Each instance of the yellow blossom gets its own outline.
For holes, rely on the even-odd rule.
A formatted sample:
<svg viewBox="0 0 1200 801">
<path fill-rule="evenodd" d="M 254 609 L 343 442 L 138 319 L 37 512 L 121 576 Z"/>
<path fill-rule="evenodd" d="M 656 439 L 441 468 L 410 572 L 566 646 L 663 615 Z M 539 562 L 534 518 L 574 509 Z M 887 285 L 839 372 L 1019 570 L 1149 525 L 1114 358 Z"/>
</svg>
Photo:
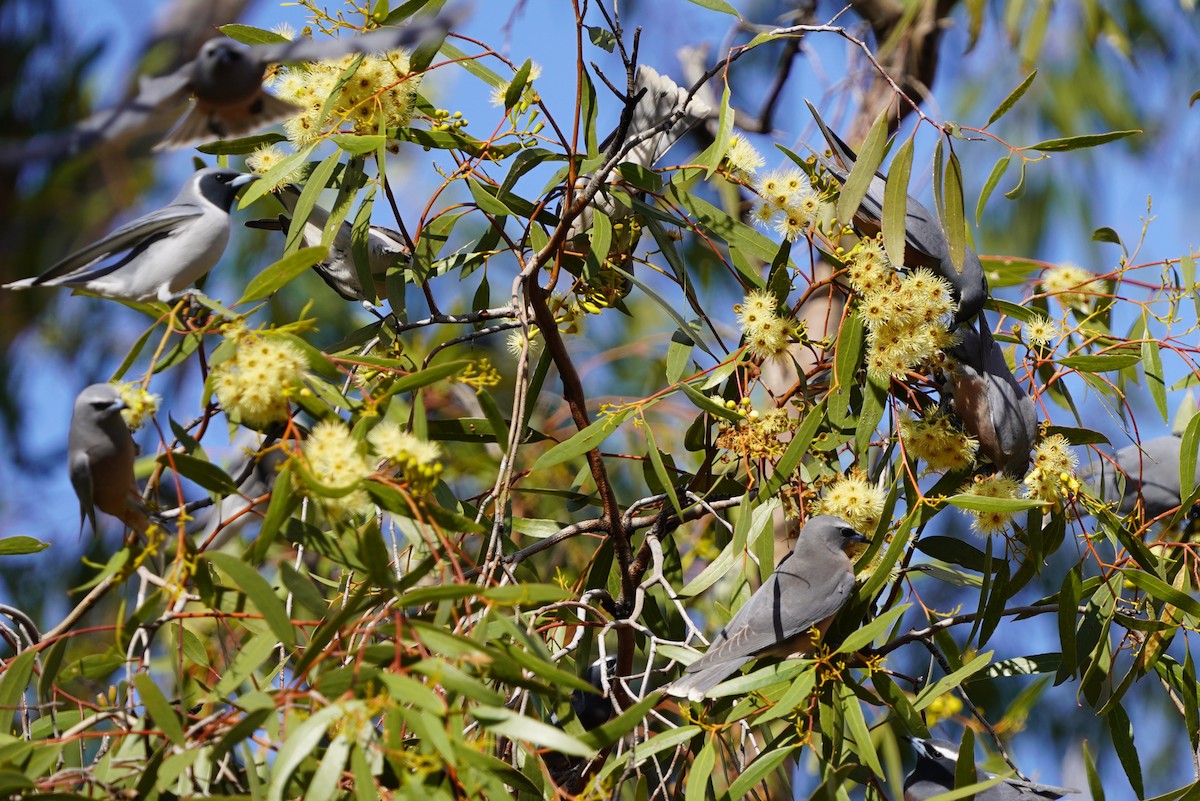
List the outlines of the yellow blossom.
<svg viewBox="0 0 1200 801">
<path fill-rule="evenodd" d="M 724 158 L 731 172 L 744 180 L 750 180 L 765 163 L 763 158 L 743 134 L 737 134 L 731 137 Z"/>
<path fill-rule="evenodd" d="M 341 420 L 324 420 L 314 426 L 303 446 L 302 453 L 307 471 L 320 486 L 307 488 L 308 493 L 328 517 L 335 519 L 370 513 L 374 508 L 368 493 L 357 486 L 372 473 L 361 443 L 354 439 L 348 427 Z"/>
<path fill-rule="evenodd" d="M 118 388 L 125 407 L 120 414 L 131 431 L 140 428 L 146 420 L 155 414 L 161 403 L 161 396 L 148 392 L 138 383 L 121 384 Z"/>
<path fill-rule="evenodd" d="M 235 355 L 213 367 L 210 378 L 215 395 L 225 412 L 245 425 L 260 428 L 269 424 L 286 420 L 289 414 L 288 394 L 301 386 L 308 366 L 304 353 L 290 341 L 282 337 L 258 334 L 240 328 L 231 330 L 226 336 L 236 343 Z"/>
<path fill-rule="evenodd" d="M 1053 296 L 1066 307 L 1086 312 L 1092 308 L 1093 295 L 1105 291 L 1105 284 L 1095 276 L 1092 272 L 1072 264 L 1062 264 L 1046 270 L 1042 275 L 1041 284 L 1044 291 Z"/>
<path fill-rule="evenodd" d="M 424 441 L 392 422 L 385 421 L 375 426 L 367 437 L 375 453 L 386 460 L 401 473 L 404 479 L 414 491 L 423 493 L 432 490 L 443 470 L 443 466 L 439 461 L 442 449 L 435 443 Z"/>
<path fill-rule="evenodd" d="M 1042 315 L 1036 315 L 1024 325 L 1026 338 L 1031 346 L 1039 347 L 1048 345 L 1060 336 L 1059 328 L 1048 318 Z"/>
<path fill-rule="evenodd" d="M 989 478 L 978 478 L 973 482 L 963 487 L 960 492 L 981 497 L 1005 499 L 1014 499 L 1019 497 L 1020 486 L 1013 478 L 1000 474 Z M 977 533 L 985 537 L 1006 530 L 1013 516 L 1013 512 L 966 510 L 975 518 L 971 528 Z"/>
<path fill-rule="evenodd" d="M 871 484 L 857 469 L 848 474 L 841 475 L 825 488 L 815 510 L 816 514 L 826 514 L 840 517 L 848 522 L 855 529 L 868 535 L 877 528 L 884 508 L 886 493 L 882 487 Z"/>
<path fill-rule="evenodd" d="M 947 415 L 936 411 L 922 420 L 905 415 L 900 419 L 900 435 L 908 455 L 926 463 L 930 470 L 943 471 L 967 468 L 973 465 L 979 442 L 956 427 Z"/>
</svg>

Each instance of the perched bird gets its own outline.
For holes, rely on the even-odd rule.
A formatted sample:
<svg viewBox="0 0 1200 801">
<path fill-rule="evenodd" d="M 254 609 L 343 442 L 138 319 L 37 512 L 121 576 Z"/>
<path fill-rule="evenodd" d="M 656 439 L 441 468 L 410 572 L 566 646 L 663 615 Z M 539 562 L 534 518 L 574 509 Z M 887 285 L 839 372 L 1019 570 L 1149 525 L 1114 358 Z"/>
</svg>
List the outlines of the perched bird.
<svg viewBox="0 0 1200 801">
<path fill-rule="evenodd" d="M 265 502 L 255 505 L 254 501 L 272 491 L 280 468 L 289 459 L 289 453 L 281 447 L 270 447 L 274 442 L 271 438 L 260 449 L 255 441 L 230 468 L 229 474 L 237 481 L 237 492 L 220 499 L 209 511 L 204 523 L 197 536 L 197 543 L 206 543 L 210 549 L 219 548 L 240 530 L 242 523 L 265 515 Z M 213 537 L 220 527 L 222 533 Z"/>
<path fill-rule="evenodd" d="M 352 224 L 343 220 L 329 247 L 329 257 L 313 267 L 326 284 L 346 300 L 371 303 L 375 298 L 387 296 L 384 283 L 388 269 L 400 261 L 410 259 L 410 254 L 401 234 L 393 229 L 371 225 L 367 239 L 369 268 L 374 284 L 369 294 L 363 291 L 352 255 Z M 319 206 L 314 206 L 305 222 L 302 241 L 304 247 L 320 246 L 330 213 Z M 290 215 L 294 215 L 301 189 L 293 185 L 286 185 L 278 191 L 277 196 Z M 247 227 L 288 232 L 289 218 L 282 215 L 276 220 L 263 220 L 246 222 Z"/>
<path fill-rule="evenodd" d="M 578 690 L 572 691 L 571 708 L 585 730 L 591 731 L 609 720 L 613 714 L 613 705 L 611 699 L 605 694 L 604 681 L 605 673 L 609 678 L 610 685 L 615 682 L 616 656 L 611 656 L 606 659 L 598 659 L 591 664 L 587 671 L 587 680 L 600 694 L 587 693 Z"/>
<path fill-rule="evenodd" d="M 1018 478 L 1023 477 L 1028 467 L 1030 452 L 1037 434 L 1038 422 L 1035 404 L 1012 374 L 985 318 L 979 318 L 979 332 L 968 326 L 960 330 L 962 342 L 949 350 L 955 362 L 950 372 L 950 390 L 952 407 L 967 431 L 978 440 L 980 450 L 996 468 Z"/>
<path fill-rule="evenodd" d="M 1116 466 L 1106 460 L 1102 462 L 1098 470 L 1093 470 L 1084 475 L 1097 485 L 1099 495 L 1108 502 L 1120 500 L 1119 512 L 1124 515 L 1133 512 L 1140 496 L 1146 517 L 1157 517 L 1178 507 L 1183 500 L 1180 484 L 1180 458 L 1181 436 L 1167 435 L 1139 444 L 1133 444 L 1117 450 L 1114 456 Z M 1195 482 L 1187 488 L 1187 495 L 1200 483 L 1200 464 L 1198 464 Z M 1123 494 L 1119 494 L 1118 470 L 1126 476 Z"/>
<path fill-rule="evenodd" d="M 111 384 L 93 384 L 82 390 L 76 398 L 68 435 L 68 462 L 70 479 L 80 502 L 81 532 L 84 520 L 90 521 L 93 532 L 98 533 L 95 510 L 99 510 L 119 519 L 127 526 L 141 533 L 145 532 L 150 522 L 137 490 L 134 475 L 136 448 L 121 412 L 125 405 L 118 389 Z"/>
<path fill-rule="evenodd" d="M 752 659 L 765 655 L 786 655 L 796 652 L 810 652 L 814 644 L 811 629 L 823 636 L 836 613 L 848 600 L 854 584 L 852 564 L 845 550 L 850 544 L 866 542 L 866 538 L 840 518 L 823 515 L 811 518 L 801 530 L 795 546 L 713 640 L 707 652 L 686 668 L 683 676 L 664 688 L 667 692 L 696 701 Z"/>
<path fill-rule="evenodd" d="M 626 142 L 651 130 L 678 112 L 673 122 L 665 129 L 634 145 L 622 159 L 622 163 L 631 163 L 648 170 L 665 154 L 668 149 L 696 124 L 712 115 L 713 111 L 708 104 L 695 98 L 688 100 L 688 91 L 680 87 L 670 78 L 645 65 L 638 65 L 635 77 L 635 97 L 640 96 L 633 110 L 626 136 Z M 591 204 L 572 223 L 568 237 L 573 238 L 588 231 L 592 226 L 592 207 L 597 208 L 610 217 L 627 215 L 631 213 L 628 207 L 615 201 L 608 193 L 608 185 L 622 184 L 620 173 L 614 170 Z M 591 179 L 591 174 L 577 177 L 575 188 L 581 191 Z M 602 150 L 610 144 L 611 136 L 602 143 Z"/>
<path fill-rule="evenodd" d="M 158 300 L 168 302 L 179 297 L 197 280 L 214 267 L 223 253 L 229 238 L 229 210 L 239 188 L 256 177 L 225 168 L 207 168 L 193 174 L 170 205 L 140 217 L 118 228 L 102 239 L 66 257 L 40 276 L 6 284 L 4 288 L 19 290 L 43 286 L 64 286 L 86 290 L 105 297 L 135 301 Z M 123 252 L 125 256 L 108 263 L 97 263 Z"/>
<path fill-rule="evenodd" d="M 924 801 L 955 789 L 955 770 L 958 757 L 958 748 L 953 744 L 943 740 L 925 740 L 909 737 L 914 746 L 917 761 L 914 769 L 906 778 L 904 784 L 904 801 Z M 1080 791 L 1072 789 L 1041 785 L 1014 778 L 1003 780 L 995 785 L 974 795 L 975 801 L 1051 801 Z M 976 767 L 977 781 L 985 781 L 996 776 Z"/>
<path fill-rule="evenodd" d="M 950 283 L 954 296 L 959 305 L 953 319 L 956 325 L 973 318 L 981 310 L 988 296 L 989 288 L 978 256 L 972 248 L 967 247 L 961 273 L 953 265 L 946 233 L 931 211 L 910 195 L 906 203 L 905 238 L 905 266 L 928 267 Z M 805 101 L 833 154 L 833 161 L 820 157 L 822 164 L 838 182 L 844 184 L 856 162 L 856 153 L 828 128 L 811 102 Z M 855 216 L 855 224 L 864 235 L 872 236 L 881 231 L 886 175 L 876 172 Z"/>
<path fill-rule="evenodd" d="M 442 39 L 456 13 L 431 19 L 414 21 L 402 27 L 383 27 L 355 37 L 306 39 L 247 47 L 223 36 L 208 40 L 195 58 L 166 75 L 140 78 L 137 94 L 119 106 L 92 114 L 67 133 L 53 134 L 4 155 L 3 161 L 14 161 L 16 156 L 32 157 L 78 153 L 101 142 L 140 132 L 158 117 L 192 99 L 190 108 L 156 149 L 184 147 L 222 137 L 244 135 L 301 112 L 299 107 L 268 94 L 262 84 L 269 64 L 327 60 L 358 52 L 383 52 Z"/>
</svg>

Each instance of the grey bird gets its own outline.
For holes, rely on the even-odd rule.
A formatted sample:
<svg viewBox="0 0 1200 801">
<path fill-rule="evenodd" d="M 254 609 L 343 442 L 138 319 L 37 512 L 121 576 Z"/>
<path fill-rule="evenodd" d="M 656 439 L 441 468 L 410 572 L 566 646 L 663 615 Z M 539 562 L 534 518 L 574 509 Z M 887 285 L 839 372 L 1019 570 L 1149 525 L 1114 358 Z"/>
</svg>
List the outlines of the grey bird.
<svg viewBox="0 0 1200 801">
<path fill-rule="evenodd" d="M 996 468 L 1018 478 L 1023 477 L 1028 467 L 1030 452 L 1039 429 L 1035 404 L 1012 374 L 985 318 L 980 316 L 978 332 L 968 325 L 960 329 L 961 342 L 949 350 L 955 362 L 950 371 L 951 405 L 966 431 L 978 440 L 980 450 Z"/>
<path fill-rule="evenodd" d="M 127 526 L 141 533 L 145 532 L 150 522 L 137 490 L 134 475 L 136 448 L 121 412 L 126 407 L 117 388 L 109 384 L 93 384 L 81 391 L 75 401 L 68 436 L 68 462 L 70 479 L 80 502 L 81 532 L 85 520 L 90 521 L 93 532 L 97 534 L 96 509 L 119 519 Z"/>
<path fill-rule="evenodd" d="M 215 266 L 224 252 L 230 233 L 229 210 L 239 188 L 256 177 L 225 168 L 207 168 L 193 174 L 170 205 L 136 219 L 118 228 L 100 240 L 64 258 L 40 276 L 7 284 L 4 288 L 19 290 L 45 286 L 63 286 L 85 290 L 105 297 L 135 301 L 159 300 L 169 302 L 183 295 L 190 286 Z M 101 264 L 104 260 L 123 253 L 117 260 Z"/>
<path fill-rule="evenodd" d="M 92 114 L 66 134 L 52 135 L 20 150 L 25 157 L 79 152 L 104 141 L 139 132 L 164 113 L 182 106 L 191 98 L 190 108 L 156 149 L 184 147 L 222 137 L 244 135 L 298 113 L 303 109 L 268 94 L 262 86 L 269 65 L 332 59 L 358 52 L 382 52 L 442 40 L 454 19 L 462 14 L 461 9 L 432 19 L 415 20 L 402 27 L 381 27 L 358 36 L 319 39 L 301 38 L 286 42 L 245 46 L 223 36 L 206 41 L 195 58 L 166 75 L 140 78 L 137 93 L 129 100 L 113 108 Z M 4 160 L 13 160 L 10 152 Z"/>
<path fill-rule="evenodd" d="M 621 161 L 634 164 L 648 170 L 689 130 L 699 122 L 711 116 L 714 110 L 706 103 L 695 98 L 688 99 L 688 91 L 679 86 L 670 78 L 645 65 L 638 65 L 635 77 L 635 97 L 640 96 L 632 111 L 632 116 L 627 130 L 626 141 L 643 134 L 666 122 L 673 115 L 677 115 L 668 127 L 633 146 Z M 621 218 L 631 213 L 628 207 L 612 199 L 605 185 L 589 205 L 572 223 L 568 237 L 573 238 L 587 232 L 592 226 L 592 207 L 598 209 L 610 217 Z M 583 189 L 590 180 L 590 174 L 577 177 L 576 189 Z M 608 185 L 620 184 L 622 179 L 615 169 L 608 178 Z M 607 138 L 601 147 L 607 147 L 610 142 Z"/>
<path fill-rule="evenodd" d="M 1121 448 L 1114 455 L 1116 466 L 1104 459 L 1098 470 L 1085 471 L 1084 477 L 1096 484 L 1100 497 L 1109 502 L 1120 500 L 1119 512 L 1124 515 L 1133 512 L 1140 496 L 1145 514 L 1149 518 L 1157 517 L 1173 510 L 1181 504 L 1183 497 L 1180 485 L 1180 458 L 1181 436 L 1167 435 Z M 1124 490 L 1119 494 L 1118 470 L 1126 476 Z M 1200 464 L 1198 464 L 1195 482 L 1187 490 L 1189 495 L 1200 482 Z"/>
<path fill-rule="evenodd" d="M 289 453 L 281 447 L 271 447 L 278 439 L 271 438 L 260 448 L 256 443 L 250 446 L 232 466 L 229 472 L 237 483 L 237 492 L 220 499 L 210 510 L 197 536 L 197 541 L 211 549 L 219 548 L 239 531 L 244 523 L 256 518 L 261 519 L 265 514 L 266 502 L 254 503 L 260 498 L 272 492 L 279 470 L 289 457 Z"/>
<path fill-rule="evenodd" d="M 926 740 L 909 737 L 914 746 L 917 761 L 914 769 L 906 778 L 904 784 L 904 801 L 924 801 L 955 789 L 955 770 L 958 757 L 958 747 L 945 740 Z M 1015 778 L 1005 779 L 989 788 L 974 794 L 975 801 L 1052 801 L 1067 795 L 1078 793 L 1078 790 L 1037 784 Z M 996 776 L 976 766 L 976 781 L 983 782 Z"/>
<path fill-rule="evenodd" d="M 981 263 L 975 251 L 967 246 L 961 273 L 956 269 L 951 259 L 949 243 L 945 231 L 928 208 L 909 195 L 906 204 L 905 237 L 905 266 L 930 268 L 951 284 L 953 294 L 959 305 L 953 318 L 956 325 L 970 319 L 980 312 L 988 297 L 989 289 Z M 820 156 L 821 163 L 839 183 L 844 184 L 856 162 L 856 155 L 825 123 L 811 102 L 805 101 L 833 154 L 833 161 Z M 854 221 L 861 233 L 871 237 L 881 231 L 886 175 L 876 172 L 860 205 Z"/>
<path fill-rule="evenodd" d="M 326 284 L 345 300 L 372 303 L 376 298 L 386 297 L 385 279 L 388 269 L 410 258 L 410 253 L 401 234 L 393 229 L 374 225 L 370 226 L 367 240 L 369 269 L 374 285 L 369 293 L 363 290 L 352 255 L 352 224 L 343 220 L 329 247 L 329 258 L 312 267 Z M 319 206 L 314 206 L 304 224 L 302 243 L 304 247 L 320 246 L 330 213 Z M 293 185 L 287 185 L 278 190 L 277 197 L 290 215 L 294 215 L 301 189 Z M 246 222 L 247 227 L 288 232 L 290 220 L 281 214 L 277 220 L 263 220 Z"/>
<path fill-rule="evenodd" d="M 611 656 L 606 659 L 597 659 L 587 669 L 587 680 L 597 690 L 598 694 L 588 693 L 578 690 L 572 691 L 571 708 L 586 731 L 591 731 L 609 720 L 614 713 L 612 701 L 605 692 L 604 681 L 607 674 L 610 685 L 617 680 L 615 675 L 616 665 L 616 656 Z"/>
<path fill-rule="evenodd" d="M 760 656 L 810 652 L 814 645 L 813 628 L 822 637 L 838 611 L 849 599 L 855 581 L 851 561 L 845 550 L 850 545 L 868 540 L 841 518 L 823 515 L 811 518 L 801 530 L 795 546 L 714 639 L 705 654 L 686 668 L 682 677 L 664 688 L 668 693 L 697 701 L 748 662 Z"/>
</svg>

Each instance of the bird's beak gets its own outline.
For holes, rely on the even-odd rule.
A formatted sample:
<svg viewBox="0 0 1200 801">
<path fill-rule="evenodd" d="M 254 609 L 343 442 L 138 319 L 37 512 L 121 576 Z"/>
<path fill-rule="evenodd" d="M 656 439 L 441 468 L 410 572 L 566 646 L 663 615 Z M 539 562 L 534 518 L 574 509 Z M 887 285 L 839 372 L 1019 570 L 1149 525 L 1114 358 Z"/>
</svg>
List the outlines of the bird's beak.
<svg viewBox="0 0 1200 801">
<path fill-rule="evenodd" d="M 240 187 L 246 185 L 260 177 L 256 174 L 252 173 L 243 173 L 230 181 L 229 184 L 232 187 Z"/>
<path fill-rule="evenodd" d="M 860 543 L 869 544 L 871 540 L 861 533 L 855 532 L 855 534 L 845 539 L 849 543 Z"/>
</svg>

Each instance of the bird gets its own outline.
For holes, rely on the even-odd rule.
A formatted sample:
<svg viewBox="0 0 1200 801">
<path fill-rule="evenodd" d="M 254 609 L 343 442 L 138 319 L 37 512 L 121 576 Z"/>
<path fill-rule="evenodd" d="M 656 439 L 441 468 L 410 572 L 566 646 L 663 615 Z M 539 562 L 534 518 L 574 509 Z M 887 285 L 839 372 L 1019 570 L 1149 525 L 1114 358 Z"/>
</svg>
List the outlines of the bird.
<svg viewBox="0 0 1200 801">
<path fill-rule="evenodd" d="M 591 731 L 609 720 L 613 714 L 613 701 L 605 694 L 604 679 L 608 675 L 610 684 L 615 683 L 616 657 L 611 655 L 605 659 L 598 659 L 589 665 L 586 676 L 589 683 L 598 693 L 589 693 L 578 690 L 572 691 L 571 706 L 576 717 L 586 731 Z"/>
<path fill-rule="evenodd" d="M 1183 495 L 1180 484 L 1180 459 L 1181 437 L 1174 435 L 1165 435 L 1140 444 L 1134 444 L 1118 449 L 1114 455 L 1116 466 L 1104 459 L 1098 469 L 1085 471 L 1084 477 L 1093 480 L 1103 500 L 1111 502 L 1120 500 L 1119 513 L 1128 514 L 1134 511 L 1140 496 L 1145 515 L 1152 519 L 1175 509 L 1182 503 Z M 1118 471 L 1126 476 L 1123 493 L 1119 494 Z M 1200 464 L 1198 464 L 1195 482 L 1188 488 L 1188 496 L 1200 481 Z"/>
<path fill-rule="evenodd" d="M 116 106 L 91 115 L 66 132 L 49 135 L 4 153 L 3 162 L 52 155 L 74 155 L 103 142 L 140 132 L 163 114 L 182 106 L 191 98 L 191 106 L 155 149 L 177 149 L 224 137 L 245 135 L 298 113 L 303 110 L 264 91 L 263 82 L 269 65 L 334 59 L 357 52 L 383 52 L 440 40 L 463 11 L 459 9 L 430 19 L 415 20 L 402 27 L 382 27 L 357 36 L 318 39 L 302 38 L 284 42 L 244 46 L 222 35 L 203 43 L 196 57 L 166 75 L 140 78 L 135 96 Z"/>
<path fill-rule="evenodd" d="M 412 257 L 402 235 L 393 229 L 374 225 L 370 226 L 367 240 L 369 268 L 374 284 L 368 295 L 361 285 L 352 255 L 352 224 L 343 220 L 329 247 L 329 257 L 312 267 L 329 287 L 345 300 L 370 303 L 378 297 L 386 297 L 385 280 L 388 269 L 401 261 L 406 261 Z M 304 225 L 302 241 L 304 247 L 320 246 L 329 218 L 329 211 L 314 205 Z M 301 191 L 299 187 L 288 184 L 278 190 L 277 197 L 290 215 L 294 215 Z M 280 230 L 287 234 L 290 218 L 281 214 L 276 220 L 258 220 L 245 223 L 247 227 L 268 230 Z"/>
<path fill-rule="evenodd" d="M 220 499 L 211 509 L 197 535 L 197 541 L 206 545 L 210 549 L 218 549 L 240 530 L 242 523 L 265 514 L 265 503 L 254 504 L 255 500 L 272 492 L 280 469 L 290 456 L 290 452 L 281 447 L 272 447 L 278 440 L 271 436 L 260 448 L 256 442 L 249 445 L 228 472 L 237 483 L 237 492 Z M 214 537 L 219 528 L 222 532 Z"/>
<path fill-rule="evenodd" d="M 98 533 L 96 509 L 117 518 L 130 528 L 143 534 L 149 526 L 150 521 L 137 490 L 134 475 L 136 447 L 121 412 L 126 406 L 117 387 L 110 384 L 99 383 L 85 387 L 76 397 L 68 434 L 68 464 L 70 480 L 79 499 L 81 516 L 81 533 L 85 521 L 90 521 L 93 532 Z"/>
<path fill-rule="evenodd" d="M 950 283 L 958 307 L 953 318 L 955 326 L 971 319 L 980 312 L 988 297 L 989 287 L 978 255 L 971 247 L 967 246 L 961 273 L 952 263 L 948 239 L 943 228 L 929 209 L 909 195 L 906 202 L 904 265 L 930 268 Z M 825 123 L 812 103 L 805 100 L 833 155 L 833 161 L 819 155 L 821 163 L 840 184 L 844 184 L 856 162 L 856 155 Z M 864 235 L 873 236 L 881 230 L 886 176 L 876 171 L 855 215 L 855 224 Z"/>
<path fill-rule="evenodd" d="M 955 773 L 959 749 L 952 743 L 942 740 L 928 740 L 912 737 L 907 737 L 913 744 L 917 760 L 914 768 L 904 781 L 904 801 L 925 801 L 955 789 Z M 975 793 L 975 801 L 1053 801 L 1067 795 L 1078 793 L 1075 789 L 1036 784 L 1015 778 L 1003 780 L 989 788 Z M 976 766 L 976 780 L 981 782 L 996 777 L 985 771 Z"/>
<path fill-rule="evenodd" d="M 109 298 L 137 301 L 157 300 L 170 302 L 187 293 L 190 286 L 214 267 L 223 253 L 229 238 L 229 211 L 238 189 L 257 176 L 214 166 L 194 172 L 172 203 L 121 226 L 100 240 L 64 258 L 40 276 L 5 284 L 4 288 L 18 290 L 47 286 L 64 286 L 85 290 Z M 105 259 L 121 253 L 126 255 L 112 262 L 99 264 Z"/>
<path fill-rule="evenodd" d="M 978 332 L 968 325 L 960 329 L 961 342 L 949 349 L 954 362 L 951 368 L 949 386 L 952 408 L 970 434 L 978 440 L 980 450 L 997 469 L 1017 478 L 1024 476 L 1029 464 L 1029 455 L 1038 431 L 1038 422 L 1035 404 L 1012 374 L 985 318 L 980 316 Z"/>
<path fill-rule="evenodd" d="M 678 112 L 674 121 L 665 129 L 636 144 L 623 156 L 622 163 L 631 163 L 648 170 L 689 130 L 699 122 L 711 116 L 714 110 L 705 102 L 695 98 L 688 99 L 688 91 L 679 86 L 670 78 L 643 64 L 636 69 L 634 97 L 638 98 L 627 129 L 626 141 L 650 131 Z M 621 174 L 614 169 L 606 183 L 580 215 L 572 221 L 568 237 L 573 238 L 585 233 L 592 227 L 592 208 L 598 209 L 610 217 L 622 217 L 632 214 L 628 207 L 615 201 L 608 193 L 608 187 L 622 183 Z M 582 190 L 591 179 L 590 173 L 577 177 L 575 190 Z M 601 145 L 602 150 L 609 146 L 614 132 Z"/>
<path fill-rule="evenodd" d="M 846 552 L 847 546 L 868 541 L 847 522 L 834 516 L 822 515 L 811 518 L 803 527 L 793 548 L 713 640 L 706 653 L 686 668 L 684 675 L 664 688 L 668 693 L 697 701 L 749 661 L 764 655 L 786 655 L 796 652 L 810 652 L 814 644 L 811 629 L 823 636 L 836 613 L 849 599 L 855 581 L 851 561 Z"/>
</svg>

